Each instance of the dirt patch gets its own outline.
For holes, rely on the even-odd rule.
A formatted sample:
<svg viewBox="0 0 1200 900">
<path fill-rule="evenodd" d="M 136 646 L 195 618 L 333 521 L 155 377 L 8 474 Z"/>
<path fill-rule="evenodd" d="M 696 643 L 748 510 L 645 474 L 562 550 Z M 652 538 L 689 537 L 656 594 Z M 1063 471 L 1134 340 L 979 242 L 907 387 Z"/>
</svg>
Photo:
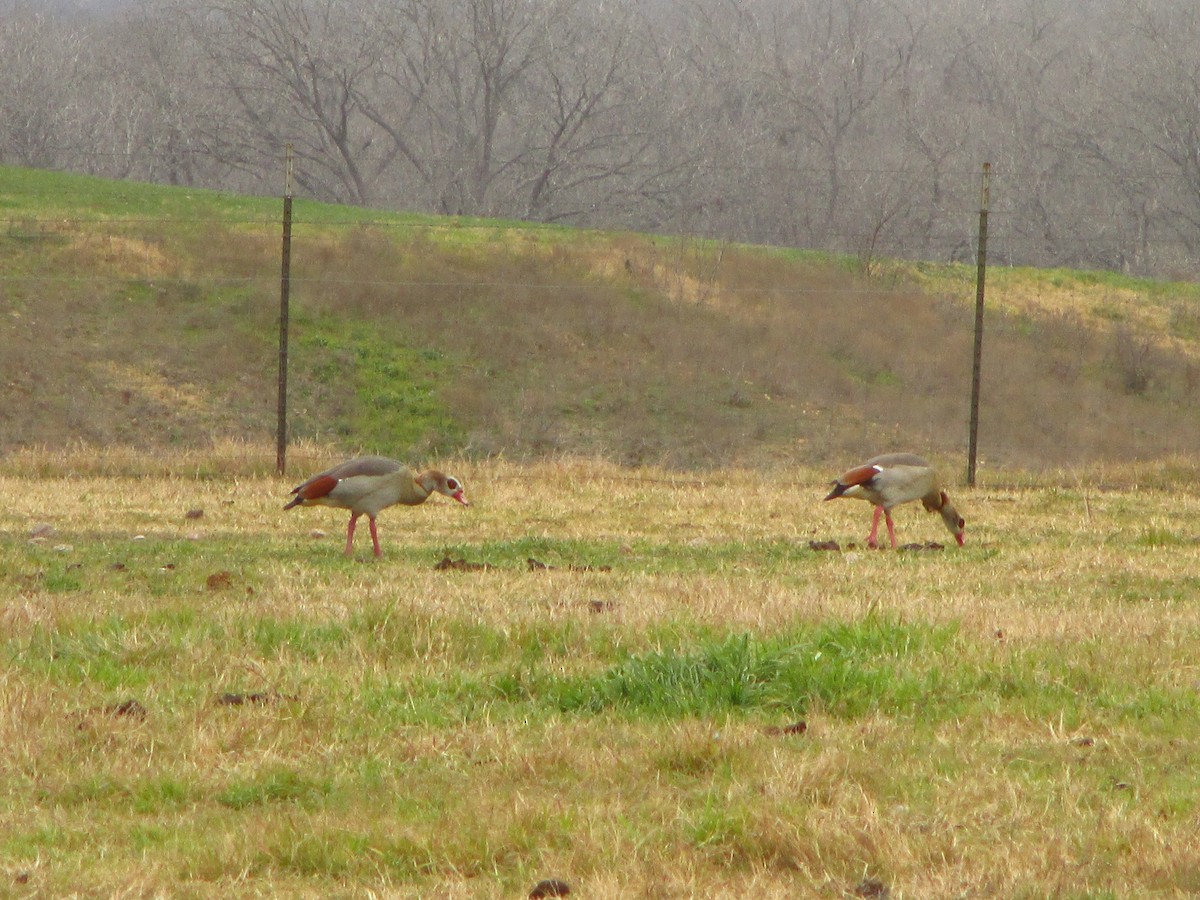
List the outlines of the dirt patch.
<svg viewBox="0 0 1200 900">
<path fill-rule="evenodd" d="M 440 571 L 448 570 L 463 571 L 475 571 L 490 570 L 494 568 L 491 564 L 476 562 L 472 562 L 462 558 L 455 559 L 447 555 L 434 565 L 434 569 Z"/>
</svg>

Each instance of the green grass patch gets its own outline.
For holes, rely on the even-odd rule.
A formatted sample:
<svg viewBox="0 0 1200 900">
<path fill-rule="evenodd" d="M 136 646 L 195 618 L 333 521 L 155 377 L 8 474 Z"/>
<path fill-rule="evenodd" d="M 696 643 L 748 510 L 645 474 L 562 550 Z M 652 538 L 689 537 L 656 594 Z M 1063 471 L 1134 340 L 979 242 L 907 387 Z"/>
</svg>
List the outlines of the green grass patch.
<svg viewBox="0 0 1200 900">
<path fill-rule="evenodd" d="M 313 779 L 288 768 L 276 768 L 230 784 L 217 795 L 218 802 L 227 807 L 238 810 L 271 804 L 294 804 L 302 808 L 309 809 L 316 807 L 331 793 L 332 787 L 329 783 Z"/>
<path fill-rule="evenodd" d="M 26 643 L 8 646 L 11 660 L 32 671 L 42 674 L 54 683 L 67 685 L 90 684 L 111 692 L 141 689 L 152 683 L 155 672 L 170 672 L 175 659 L 170 645 L 160 642 L 143 643 L 144 633 L 130 632 L 119 618 L 110 618 L 102 622 L 77 622 L 72 626 L 51 631 L 38 629 Z"/>
<path fill-rule="evenodd" d="M 201 798 L 197 787 L 177 776 L 161 776 L 143 780 L 132 787 L 132 807 L 135 812 L 142 815 L 158 814 L 167 811 L 183 809 Z M 162 839 L 163 835 L 157 835 L 157 839 Z"/>
<path fill-rule="evenodd" d="M 947 689 L 940 671 L 929 660 L 953 639 L 954 630 L 906 626 L 872 619 L 860 624 L 831 624 L 814 630 L 765 640 L 746 634 L 712 637 L 629 657 L 593 675 L 558 680 L 541 690 L 561 711 L 597 713 L 611 709 L 659 717 L 715 717 L 734 711 L 803 714 L 815 704 L 836 715 L 854 717 L 877 711 L 900 716 L 928 703 L 943 706 L 957 701 L 957 692 Z"/>
<path fill-rule="evenodd" d="M 1153 527 L 1144 529 L 1134 540 L 1138 545 L 1146 547 L 1173 547 L 1194 544 L 1196 540 L 1190 536 L 1185 536 L 1173 530 L 1162 528 Z"/>
<path fill-rule="evenodd" d="M 346 702 L 376 722 L 441 727 L 486 715 L 503 717 L 618 714 L 659 719 L 716 718 L 731 714 L 773 717 L 805 715 L 814 709 L 849 720 L 875 714 L 939 720 L 975 709 L 1037 708 L 1039 714 L 1084 718 L 1086 708 L 1137 720 L 1200 714 L 1200 702 L 1184 690 L 1158 686 L 1135 691 L 1098 668 L 1031 653 L 1005 659 L 955 660 L 961 644 L 957 629 L 870 616 L 858 622 L 827 622 L 764 636 L 677 624 L 647 631 L 633 639 L 612 629 L 589 627 L 577 621 L 532 623 L 504 630 L 460 619 L 431 619 L 395 607 L 358 614 L 341 623 L 298 617 L 249 617 L 231 628 L 217 627 L 190 611 L 64 622 L 6 646 L 9 662 L 61 685 L 91 685 L 113 696 L 143 696 L 192 660 L 219 653 L 302 666 L 350 655 L 405 674 L 401 677 L 370 676 L 359 681 Z M 427 669 L 427 659 L 444 660 L 436 670 Z M 309 690 L 323 691 L 319 680 Z"/>
<path fill-rule="evenodd" d="M 332 398 L 350 392 L 354 400 L 323 424 L 344 439 L 356 441 L 360 447 L 376 452 L 394 453 L 395 447 L 419 447 L 434 453 L 451 449 L 461 440 L 462 427 L 440 394 L 439 385 L 446 380 L 454 361 L 436 348 L 411 344 L 411 339 L 399 330 L 388 332 L 383 324 L 351 324 L 328 315 L 314 318 L 300 317 L 296 323 L 299 337 L 295 362 L 307 374 L 308 394 L 328 393 Z"/>
</svg>

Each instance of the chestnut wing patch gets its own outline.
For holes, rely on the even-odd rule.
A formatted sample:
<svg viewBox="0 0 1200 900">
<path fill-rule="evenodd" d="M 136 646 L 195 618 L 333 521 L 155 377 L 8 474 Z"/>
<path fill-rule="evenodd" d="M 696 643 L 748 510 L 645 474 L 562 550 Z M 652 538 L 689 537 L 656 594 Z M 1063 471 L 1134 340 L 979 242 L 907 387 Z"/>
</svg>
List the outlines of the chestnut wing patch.
<svg viewBox="0 0 1200 900">
<path fill-rule="evenodd" d="M 295 492 L 299 497 L 305 500 L 312 500 L 327 496 L 339 483 L 339 479 L 330 475 L 322 475 L 316 477 L 297 488 Z"/>
<path fill-rule="evenodd" d="M 879 468 L 873 465 L 864 465 L 844 473 L 837 481 L 846 487 L 850 487 L 858 485 L 868 485 L 879 473 Z"/>
<path fill-rule="evenodd" d="M 823 499 L 830 500 L 843 496 L 853 488 L 860 487 L 866 490 L 870 490 L 872 480 L 879 474 L 880 470 L 877 466 L 868 464 L 852 469 L 840 476 L 834 484 L 833 490 Z"/>
</svg>

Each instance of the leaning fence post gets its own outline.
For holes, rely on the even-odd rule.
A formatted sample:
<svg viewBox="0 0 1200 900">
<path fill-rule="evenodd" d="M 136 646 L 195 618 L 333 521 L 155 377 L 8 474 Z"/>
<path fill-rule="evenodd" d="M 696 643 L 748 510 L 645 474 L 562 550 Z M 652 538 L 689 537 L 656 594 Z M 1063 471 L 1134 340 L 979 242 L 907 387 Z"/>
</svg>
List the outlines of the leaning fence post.
<svg viewBox="0 0 1200 900">
<path fill-rule="evenodd" d="M 277 418 L 276 466 L 277 474 L 285 474 L 287 439 L 287 381 L 291 242 L 292 214 L 292 144 L 286 146 L 285 186 L 283 204 L 281 277 L 280 294 L 278 385 Z"/>
<path fill-rule="evenodd" d="M 987 223 L 990 187 L 990 163 L 986 162 L 982 166 L 981 195 L 979 217 L 977 267 L 977 282 L 974 331 L 973 372 L 970 407 L 969 450 L 967 480 L 968 486 L 975 486 L 981 370 L 984 305 L 986 265 Z"/>
</svg>

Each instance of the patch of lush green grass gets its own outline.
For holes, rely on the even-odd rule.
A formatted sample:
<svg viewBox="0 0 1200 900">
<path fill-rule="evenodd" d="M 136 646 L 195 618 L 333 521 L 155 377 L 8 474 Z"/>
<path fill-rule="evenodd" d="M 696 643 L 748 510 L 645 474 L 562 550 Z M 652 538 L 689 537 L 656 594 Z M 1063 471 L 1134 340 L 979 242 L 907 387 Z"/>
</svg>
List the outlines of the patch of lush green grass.
<svg viewBox="0 0 1200 900">
<path fill-rule="evenodd" d="M 219 803 L 232 809 L 239 810 L 254 806 L 275 803 L 293 803 L 303 808 L 312 808 L 333 790 L 330 784 L 315 780 L 291 769 L 281 767 L 255 773 L 251 778 L 238 780 L 226 786 L 217 797 Z"/>
<path fill-rule="evenodd" d="M 332 316 L 300 317 L 296 321 L 298 339 L 291 359 L 310 384 L 301 394 L 300 403 L 305 403 L 305 395 L 316 401 L 322 393 L 328 396 L 349 393 L 353 400 L 338 413 L 322 416 L 322 427 L 346 441 L 372 451 L 394 455 L 396 447 L 421 447 L 433 452 L 450 450 L 460 442 L 464 428 L 455 418 L 454 411 L 442 397 L 438 387 L 445 382 L 453 363 L 444 353 L 398 332 L 387 334 L 383 323 L 353 323 Z M 304 437 L 303 425 L 297 431 Z"/>
<path fill-rule="evenodd" d="M 626 658 L 593 675 L 556 680 L 543 690 L 561 710 L 595 712 L 613 708 L 644 715 L 671 717 L 687 716 L 714 717 L 734 711 L 800 715 L 814 704 L 831 713 L 853 717 L 874 711 L 903 716 L 922 704 L 954 702 L 959 698 L 943 684 L 937 667 L 929 667 L 929 656 L 938 654 L 952 638 L 952 631 L 911 627 L 871 620 L 855 625 L 829 624 L 804 633 L 777 635 L 766 641 L 747 634 L 720 635 Z"/>
<path fill-rule="evenodd" d="M 429 620 L 397 609 L 358 615 L 344 623 L 265 617 L 240 619 L 234 628 L 216 627 L 190 612 L 61 621 L 53 631 L 38 631 L 5 647 L 9 663 L 61 685 L 86 684 L 115 697 L 142 692 L 211 653 L 312 664 L 349 653 L 406 671 L 430 657 L 456 659 L 461 666 L 395 680 L 374 676 L 361 682 L 347 702 L 374 720 L 442 726 L 486 713 L 490 717 L 619 714 L 667 719 L 729 715 L 800 716 L 815 708 L 848 719 L 873 714 L 920 717 L 931 722 L 979 710 L 1032 705 L 1048 715 L 1088 707 L 1135 719 L 1199 713 L 1200 703 L 1186 691 L 1158 687 L 1134 691 L 1100 670 L 1034 654 L 962 664 L 953 659 L 962 649 L 956 629 L 868 618 L 856 623 L 828 622 L 762 637 L 742 632 L 674 626 L 647 633 L 633 647 L 609 629 L 585 629 L 572 621 L 500 630 L 477 623 Z"/>
<path fill-rule="evenodd" d="M 177 775 L 165 775 L 158 777 L 147 777 L 135 785 L 132 791 L 132 809 L 139 814 L 157 814 L 166 811 L 183 809 L 196 802 L 202 796 L 194 783 L 186 781 Z M 145 835 L 146 843 L 158 843 L 166 836 L 161 829 L 150 829 Z"/>
</svg>

